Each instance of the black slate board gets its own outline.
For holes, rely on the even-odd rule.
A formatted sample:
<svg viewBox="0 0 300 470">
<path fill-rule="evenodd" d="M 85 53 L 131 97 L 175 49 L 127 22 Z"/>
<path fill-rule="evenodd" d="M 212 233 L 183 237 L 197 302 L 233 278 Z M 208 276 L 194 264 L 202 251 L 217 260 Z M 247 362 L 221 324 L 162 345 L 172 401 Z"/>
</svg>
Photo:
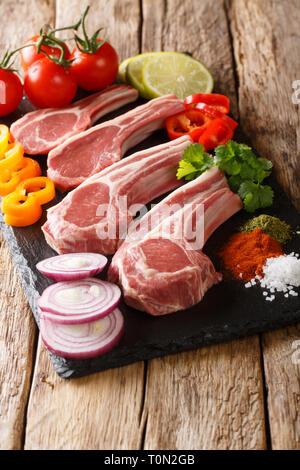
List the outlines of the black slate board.
<svg viewBox="0 0 300 470">
<path fill-rule="evenodd" d="M 282 294 L 278 294 L 275 301 L 267 302 L 262 294 L 262 289 L 258 286 L 246 289 L 242 281 L 225 279 L 209 290 L 199 304 L 188 310 L 157 318 L 129 307 L 121 301 L 120 307 L 125 319 L 125 332 L 119 344 L 111 351 L 99 357 L 82 360 L 70 360 L 49 353 L 56 371 L 62 378 L 78 377 L 99 371 L 165 355 L 193 349 L 210 344 L 227 341 L 260 332 L 289 325 L 300 321 L 300 296 L 285 298 Z M 18 271 L 37 324 L 39 320 L 36 308 L 36 300 L 45 288 L 52 282 L 39 273 L 34 266 L 38 261 L 56 254 L 46 243 L 40 228 L 47 218 L 45 210 L 42 219 L 32 226 L 24 228 L 13 228 L 6 225 L 1 216 L 0 225 Z M 217 230 L 206 244 L 204 251 L 212 260 L 217 270 L 221 268 L 216 252 L 225 241 L 249 216 L 245 211 L 240 211 Z M 272 208 L 263 212 L 278 216 L 292 225 L 294 230 L 300 230 L 300 216 L 273 177 L 268 180 L 275 192 L 275 201 Z M 128 155 L 142 149 L 168 141 L 167 133 L 163 130 L 157 132 L 130 151 Z M 1 122 L 8 125 L 33 108 L 25 98 L 18 110 Z M 299 239 L 296 235 L 285 247 L 285 252 L 299 251 Z M 106 116 L 101 120 L 106 120 L 125 112 L 141 102 L 136 102 Z M 36 156 L 45 174 L 46 168 L 46 156 Z M 49 207 L 62 199 L 63 195 L 57 191 L 56 199 L 50 203 Z M 248 142 L 245 137 L 237 133 L 234 139 L 244 142 Z M 106 271 L 98 277 L 105 279 Z"/>
</svg>

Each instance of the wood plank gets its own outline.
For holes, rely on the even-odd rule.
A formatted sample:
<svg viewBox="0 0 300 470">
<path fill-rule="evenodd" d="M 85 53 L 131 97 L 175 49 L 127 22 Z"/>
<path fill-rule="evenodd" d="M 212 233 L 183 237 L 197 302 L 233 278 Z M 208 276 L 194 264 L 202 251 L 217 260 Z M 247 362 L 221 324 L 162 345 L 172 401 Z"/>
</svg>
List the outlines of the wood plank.
<svg viewBox="0 0 300 470">
<path fill-rule="evenodd" d="M 300 146 L 299 133 L 299 113 L 300 107 L 292 102 L 293 81 L 299 79 L 300 59 L 300 38 L 299 33 L 300 9 L 298 0 L 291 0 L 284 2 L 266 0 L 262 2 L 255 0 L 249 2 L 242 0 L 234 0 L 228 4 L 239 83 L 239 99 L 241 122 L 261 155 L 272 159 L 278 178 L 297 208 L 300 209 L 300 191 L 299 180 L 300 172 L 299 151 Z M 273 449 L 300 449 L 300 409 L 299 405 L 300 387 L 300 367 L 292 362 L 293 342 L 299 339 L 300 325 L 263 335 L 263 355 L 266 377 L 266 385 L 268 392 L 268 411 L 270 424 L 271 444 Z"/>
<path fill-rule="evenodd" d="M 120 449 L 128 450 L 137 449 L 141 446 L 140 417 L 140 411 L 143 398 L 143 384 L 144 364 L 141 362 L 128 367 L 113 369 L 81 378 L 68 381 L 62 379 L 55 373 L 47 351 L 43 345 L 39 343 L 37 360 L 28 411 L 25 442 L 25 450 L 98 450 Z"/>
<path fill-rule="evenodd" d="M 300 450 L 300 340 L 300 325 L 279 330 L 275 332 L 270 332 L 263 335 L 263 355 L 265 367 L 266 381 L 266 385 L 268 393 L 268 409 L 270 424 L 271 441 L 273 450 Z"/>
<path fill-rule="evenodd" d="M 258 336 L 243 340 L 201 349 L 194 351 L 150 361 L 148 369 L 145 403 L 143 418 L 146 424 L 145 449 L 177 449 L 181 450 L 204 449 L 225 450 L 266 449 L 264 418 L 262 406 L 263 398 L 260 363 L 260 353 Z"/>
<path fill-rule="evenodd" d="M 0 50 L 1 58 L 5 51 L 14 49 L 21 46 L 27 39 L 38 33 L 41 27 L 45 24 L 53 24 L 54 20 L 54 0 L 26 0 L 25 2 L 21 0 L 6 0 L 1 3 L 1 17 L 7 19 L 7 21 L 2 21 L 0 35 Z M 15 65 L 19 70 L 21 72 L 19 56 L 15 55 L 16 59 Z"/>
<path fill-rule="evenodd" d="M 5 241 L 0 233 L 0 274 L 1 290 L 0 307 L 1 311 L 0 326 L 0 379 L 1 387 L 0 410 L 0 449 L 20 449 L 22 445 L 25 414 L 30 387 L 30 379 L 32 372 L 32 363 L 34 355 L 36 327 L 31 311 L 25 298 L 21 284 L 12 262 Z M 38 32 L 42 24 L 52 22 L 54 17 L 54 8 L 52 2 L 44 0 L 29 0 L 25 2 L 18 0 L 8 0 L 1 3 L 1 15 L 8 20 L 2 22 L 0 32 L 0 52 L 1 58 L 6 50 L 18 47 L 29 37 Z M 20 64 L 17 58 L 16 67 Z"/>
<path fill-rule="evenodd" d="M 107 39 L 117 51 L 120 61 L 126 58 L 139 53 L 139 37 L 141 22 L 139 0 L 122 0 L 122 2 L 114 0 L 109 2 L 101 0 L 68 0 L 67 3 L 63 0 L 57 0 L 56 5 L 56 26 L 61 27 L 76 22 L 80 17 L 87 6 L 90 5 L 90 9 L 86 20 L 87 32 L 91 34 L 100 27 L 107 27 Z M 66 32 L 59 33 L 61 37 L 66 37 Z M 70 47 L 74 46 L 74 41 L 69 42 Z M 73 34 L 67 33 L 67 37 L 71 37 Z"/>
<path fill-rule="evenodd" d="M 141 446 L 142 432 L 140 417 L 144 391 L 144 363 L 140 362 L 131 366 L 110 370 L 82 378 L 66 381 L 58 377 L 54 371 L 48 353 L 39 341 L 37 358 L 32 390 L 28 408 L 25 444 L 25 449 L 137 449 Z M 56 27 L 71 23 L 78 18 L 88 3 L 92 6 L 87 21 L 87 27 L 90 33 L 102 24 L 108 25 L 109 35 L 121 58 L 139 53 L 139 43 L 140 13 L 138 1 L 125 1 L 121 3 L 117 1 L 68 1 L 58 0 L 56 10 Z"/>
<path fill-rule="evenodd" d="M 1 386 L 0 403 L 0 450 L 21 449 L 24 423 L 24 418 L 30 387 L 30 379 L 32 372 L 32 363 L 34 355 L 34 343 L 36 328 L 32 314 L 25 298 L 21 284 L 12 263 L 6 244 L 3 239 L 2 233 L 0 233 L 0 272 L 1 286 L 0 309 L 1 313 L 0 326 L 0 382 Z"/>
<path fill-rule="evenodd" d="M 192 352 L 150 361 L 147 374 L 146 395 L 143 418 L 146 428 L 144 445 L 145 449 L 262 449 L 266 448 L 262 378 L 259 341 L 257 336 L 228 344 L 205 348 Z M 203 1 L 191 0 L 183 2 L 175 0 L 170 2 L 143 0 L 143 21 L 142 41 L 143 51 L 158 50 L 169 50 L 188 51 L 208 65 L 213 72 L 217 90 L 231 96 L 233 113 L 237 113 L 237 106 L 231 49 L 226 17 L 222 1 Z"/>
<path fill-rule="evenodd" d="M 273 161 L 277 177 L 296 207 L 300 210 L 300 187 L 299 183 L 300 167 L 299 153 L 300 149 L 299 113 L 300 107 L 292 102 L 293 89 L 292 85 L 295 80 L 299 79 L 300 61 L 300 43 L 299 28 L 300 14 L 299 1 L 291 0 L 285 2 L 268 0 L 260 1 L 233 0 L 229 9 L 231 20 L 232 32 L 239 84 L 239 96 L 240 118 L 244 130 L 248 133 L 259 153 Z"/>
</svg>

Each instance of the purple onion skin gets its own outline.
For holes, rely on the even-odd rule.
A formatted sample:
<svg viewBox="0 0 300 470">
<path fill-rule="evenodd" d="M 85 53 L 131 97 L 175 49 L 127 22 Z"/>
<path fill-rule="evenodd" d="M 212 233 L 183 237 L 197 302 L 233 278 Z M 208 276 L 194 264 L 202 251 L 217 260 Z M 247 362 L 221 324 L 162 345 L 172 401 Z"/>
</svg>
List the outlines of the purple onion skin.
<svg viewBox="0 0 300 470">
<path fill-rule="evenodd" d="M 51 279 L 58 282 L 70 281 L 75 280 L 79 280 L 94 276 L 101 272 L 104 268 L 105 266 L 102 268 L 90 270 L 87 272 L 81 272 L 57 273 L 50 273 L 39 268 L 39 270 L 42 274 Z"/>
<path fill-rule="evenodd" d="M 111 342 L 104 347 L 91 351 L 85 351 L 73 353 L 68 351 L 52 348 L 42 336 L 43 342 L 49 351 L 59 356 L 64 357 L 68 359 L 87 359 L 99 356 L 104 354 L 112 349 L 117 346 L 124 333 L 125 328 L 124 319 L 123 317 L 123 323 L 119 333 Z"/>
<path fill-rule="evenodd" d="M 70 325 L 75 324 L 82 324 L 92 322 L 103 318 L 113 311 L 118 305 L 120 301 L 120 297 L 108 310 L 100 311 L 100 312 L 89 317 L 88 315 L 85 317 L 79 319 L 74 315 L 66 316 L 68 315 L 59 315 L 52 311 L 43 309 L 39 306 L 39 308 L 41 311 L 41 315 L 48 319 L 50 321 L 60 324 Z"/>
</svg>

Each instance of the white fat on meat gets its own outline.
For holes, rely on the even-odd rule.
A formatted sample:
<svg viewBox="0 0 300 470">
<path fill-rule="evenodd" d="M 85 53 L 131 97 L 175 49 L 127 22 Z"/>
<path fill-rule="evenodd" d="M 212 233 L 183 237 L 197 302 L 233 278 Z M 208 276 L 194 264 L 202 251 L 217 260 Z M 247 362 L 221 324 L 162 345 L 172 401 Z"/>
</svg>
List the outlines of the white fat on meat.
<svg viewBox="0 0 300 470">
<path fill-rule="evenodd" d="M 94 252 L 105 254 L 113 254 L 126 236 L 128 227 L 141 206 L 170 191 L 180 186 L 184 183 L 176 178 L 176 171 L 184 150 L 193 142 L 188 135 L 183 137 L 136 153 L 105 169 L 101 172 L 89 178 L 77 188 L 69 193 L 60 203 L 48 210 L 47 215 L 47 221 L 42 228 L 43 232 L 48 243 L 57 253 Z M 99 210 L 102 206 L 106 210 L 101 214 Z"/>
<path fill-rule="evenodd" d="M 217 167 L 213 167 L 195 180 L 177 189 L 162 201 L 138 222 L 138 227 L 153 221 L 150 229 L 142 239 L 134 240 L 134 229 L 130 230 L 127 237 L 114 256 L 108 272 L 108 277 L 111 282 L 117 282 L 122 289 L 125 301 L 130 306 L 156 316 L 163 315 L 186 309 L 200 302 L 208 289 L 222 279 L 221 274 L 216 272 L 211 261 L 202 251 L 203 245 L 214 231 L 231 216 L 242 208 L 242 203 L 239 197 L 229 189 L 225 176 Z M 197 221 L 194 217 L 200 204 L 203 208 L 202 226 L 198 227 L 198 231 L 203 230 L 203 235 L 195 248 L 185 235 L 185 224 L 192 221 L 192 229 Z M 181 202 L 183 207 L 165 219 L 166 210 L 173 204 Z M 178 237 L 178 227 L 180 223 L 183 228 Z M 150 217 L 152 211 L 160 217 Z"/>
<path fill-rule="evenodd" d="M 11 132 L 15 140 L 22 144 L 25 153 L 34 155 L 41 154 L 46 154 L 53 149 L 61 144 L 67 139 L 89 128 L 99 119 L 105 115 L 129 103 L 137 100 L 138 96 L 138 92 L 132 87 L 125 85 L 118 85 L 114 84 L 96 93 L 92 94 L 69 105 L 60 109 L 49 108 L 36 110 L 28 113 L 18 120 L 13 123 L 11 127 Z"/>
<path fill-rule="evenodd" d="M 95 126 L 68 139 L 49 153 L 48 158 L 48 175 L 54 182 L 57 188 L 66 191 L 75 188 L 89 177 L 100 172 L 107 167 L 119 161 L 127 150 L 146 138 L 155 131 L 164 127 L 166 118 L 184 110 L 184 104 L 174 95 L 166 95 L 150 101 L 113 119 Z"/>
</svg>

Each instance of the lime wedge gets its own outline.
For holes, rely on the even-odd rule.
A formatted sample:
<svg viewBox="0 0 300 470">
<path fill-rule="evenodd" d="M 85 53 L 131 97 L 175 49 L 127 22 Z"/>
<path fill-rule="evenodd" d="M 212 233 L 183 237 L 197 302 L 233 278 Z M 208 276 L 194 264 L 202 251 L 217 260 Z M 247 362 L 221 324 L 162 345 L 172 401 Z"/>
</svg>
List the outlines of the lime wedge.
<svg viewBox="0 0 300 470">
<path fill-rule="evenodd" d="M 122 82 L 126 84 L 127 82 L 126 73 L 127 75 L 127 67 L 129 63 L 132 59 L 132 57 L 129 57 L 120 63 L 118 73 L 118 77 L 120 80 Z"/>
<path fill-rule="evenodd" d="M 157 55 L 164 54 L 160 52 L 149 52 L 147 53 L 143 53 L 131 58 L 131 59 L 127 65 L 127 82 L 138 90 L 141 96 L 147 99 L 152 98 L 148 94 L 143 84 L 142 77 L 142 70 L 144 65 L 148 60 Z"/>
<path fill-rule="evenodd" d="M 214 85 L 213 77 L 209 70 L 199 61 L 183 53 L 169 52 L 157 55 L 149 59 L 144 65 L 142 71 L 142 80 L 145 90 L 149 97 L 153 98 L 172 93 L 176 94 L 178 98 L 182 100 L 189 95 L 199 93 L 211 93 Z"/>
</svg>

